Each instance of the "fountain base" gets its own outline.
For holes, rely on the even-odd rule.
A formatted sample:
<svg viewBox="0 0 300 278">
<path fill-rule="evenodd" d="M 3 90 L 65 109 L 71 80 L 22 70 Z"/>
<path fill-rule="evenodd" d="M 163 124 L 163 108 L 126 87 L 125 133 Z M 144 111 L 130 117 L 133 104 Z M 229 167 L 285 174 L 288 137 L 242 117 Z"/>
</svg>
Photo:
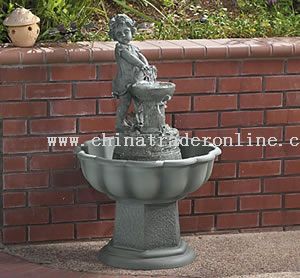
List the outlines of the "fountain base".
<svg viewBox="0 0 300 278">
<path fill-rule="evenodd" d="M 111 266 L 123 268 L 138 269 L 155 269 L 179 267 L 192 262 L 195 258 L 195 254 L 188 246 L 185 242 L 180 239 L 180 232 L 177 202 L 173 202 L 164 204 L 146 204 L 127 200 L 129 201 L 117 201 L 116 206 L 116 210 L 115 229 L 113 239 L 105 247 L 101 249 L 99 257 L 102 262 Z"/>
<path fill-rule="evenodd" d="M 189 264 L 194 260 L 196 256 L 193 250 L 189 247 L 185 241 L 181 240 L 178 246 L 174 247 L 166 248 L 159 248 L 151 250 L 140 250 L 126 249 L 121 247 L 117 247 L 113 245 L 113 239 L 107 245 L 100 250 L 99 257 L 100 261 L 106 264 L 114 267 L 126 269 L 145 270 L 150 270 L 171 268 L 175 268 L 183 266 Z"/>
</svg>

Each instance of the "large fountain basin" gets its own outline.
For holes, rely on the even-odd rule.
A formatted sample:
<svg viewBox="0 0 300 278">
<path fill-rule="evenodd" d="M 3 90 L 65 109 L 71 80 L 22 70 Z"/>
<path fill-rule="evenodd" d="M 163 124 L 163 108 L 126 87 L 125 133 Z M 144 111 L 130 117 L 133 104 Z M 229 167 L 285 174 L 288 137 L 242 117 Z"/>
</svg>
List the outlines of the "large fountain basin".
<svg viewBox="0 0 300 278">
<path fill-rule="evenodd" d="M 144 102 L 149 102 L 149 101 L 158 103 L 162 101 L 166 101 L 170 99 L 173 95 L 175 90 L 175 84 L 170 82 L 159 82 L 157 81 L 153 83 L 145 82 L 142 81 L 135 84 L 131 87 L 131 94 L 133 95 L 141 101 Z"/>
<path fill-rule="evenodd" d="M 183 160 L 147 161 L 117 160 L 112 159 L 114 147 L 114 142 L 113 138 L 107 138 L 105 139 L 85 141 L 85 145 L 77 149 L 77 155 L 80 161 L 83 174 L 93 188 L 108 195 L 111 199 L 118 200 L 134 200 L 147 204 L 164 203 L 178 200 L 185 197 L 187 194 L 196 190 L 208 180 L 211 174 L 215 158 L 222 152 L 217 146 L 200 141 L 198 146 L 192 146 L 192 140 L 187 140 L 187 146 L 180 146 Z M 108 142 L 112 143 L 109 146 Z"/>
</svg>

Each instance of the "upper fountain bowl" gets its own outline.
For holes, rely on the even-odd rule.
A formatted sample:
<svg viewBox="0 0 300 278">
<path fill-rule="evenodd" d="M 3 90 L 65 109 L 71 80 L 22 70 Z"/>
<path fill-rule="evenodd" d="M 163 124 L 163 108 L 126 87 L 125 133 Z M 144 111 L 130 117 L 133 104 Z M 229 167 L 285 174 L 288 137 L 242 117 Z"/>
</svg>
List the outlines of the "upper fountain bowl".
<svg viewBox="0 0 300 278">
<path fill-rule="evenodd" d="M 113 138 L 106 138 L 106 140 L 86 141 L 83 147 L 77 147 L 77 155 L 80 161 L 83 174 L 90 184 L 98 191 L 105 193 L 111 198 L 115 200 L 133 200 L 148 204 L 172 202 L 185 197 L 187 194 L 196 190 L 209 179 L 212 171 L 214 161 L 217 156 L 221 154 L 221 150 L 216 146 L 212 144 L 206 144 L 202 140 L 198 146 L 193 146 L 192 142 L 189 138 L 184 146 L 179 146 L 183 159 L 179 160 L 144 161 L 122 160 L 118 160 L 112 159 L 114 148 L 114 142 Z"/>
<path fill-rule="evenodd" d="M 131 94 L 132 94 L 140 100 L 146 102 L 150 101 L 158 103 L 162 101 L 168 100 L 173 96 L 175 89 L 175 84 L 170 82 L 158 82 L 158 81 L 151 83 L 152 82 L 142 81 L 141 82 L 135 83 L 131 88 Z"/>
</svg>

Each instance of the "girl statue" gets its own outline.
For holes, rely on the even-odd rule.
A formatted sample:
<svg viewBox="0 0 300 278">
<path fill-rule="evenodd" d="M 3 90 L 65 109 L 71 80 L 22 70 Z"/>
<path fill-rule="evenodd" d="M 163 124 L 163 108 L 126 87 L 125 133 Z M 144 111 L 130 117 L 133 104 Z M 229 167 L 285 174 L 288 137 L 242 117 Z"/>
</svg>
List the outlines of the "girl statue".
<svg viewBox="0 0 300 278">
<path fill-rule="evenodd" d="M 137 47 L 130 44 L 131 41 L 136 31 L 135 22 L 125 14 L 118 14 L 111 19 L 109 25 L 109 34 L 112 39 L 117 41 L 115 49 L 115 55 L 117 66 L 117 74 L 112 84 L 112 94 L 119 99 L 119 102 L 117 110 L 116 129 L 117 132 L 125 131 L 126 127 L 124 123 L 132 98 L 133 101 L 136 119 L 136 129 L 143 124 L 140 116 L 141 114 L 139 101 L 130 94 L 130 87 L 137 82 L 147 79 L 149 80 L 149 76 L 153 76 L 153 72 L 157 73 L 155 67 L 149 65 L 147 60 Z"/>
</svg>

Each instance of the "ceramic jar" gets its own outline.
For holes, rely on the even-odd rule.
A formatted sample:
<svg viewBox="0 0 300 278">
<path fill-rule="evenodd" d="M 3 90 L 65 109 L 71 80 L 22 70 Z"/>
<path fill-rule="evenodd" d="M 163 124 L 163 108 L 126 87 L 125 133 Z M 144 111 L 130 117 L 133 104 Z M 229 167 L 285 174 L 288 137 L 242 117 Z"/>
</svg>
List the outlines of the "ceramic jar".
<svg viewBox="0 0 300 278">
<path fill-rule="evenodd" d="M 17 8 L 4 20 L 3 24 L 8 27 L 8 35 L 14 46 L 23 47 L 32 47 L 35 43 L 37 39 L 40 32 L 40 27 L 39 29 L 38 23 L 40 22 L 40 18 L 36 16 L 30 11 L 24 8 Z"/>
</svg>

